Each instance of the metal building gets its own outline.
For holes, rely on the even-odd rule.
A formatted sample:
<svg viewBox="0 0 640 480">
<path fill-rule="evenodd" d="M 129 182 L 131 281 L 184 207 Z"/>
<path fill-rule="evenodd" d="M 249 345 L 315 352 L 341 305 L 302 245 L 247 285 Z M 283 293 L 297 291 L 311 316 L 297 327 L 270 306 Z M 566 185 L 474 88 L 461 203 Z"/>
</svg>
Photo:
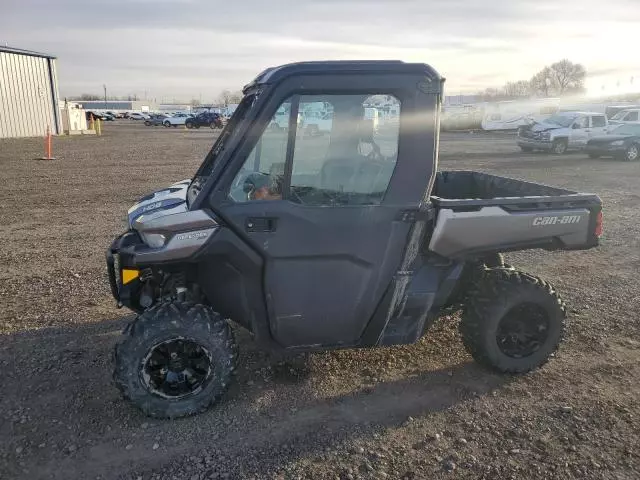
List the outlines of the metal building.
<svg viewBox="0 0 640 480">
<path fill-rule="evenodd" d="M 48 126 L 53 134 L 59 134 L 61 130 L 60 113 L 58 107 L 58 89 L 55 62 L 55 57 L 41 53 L 19 49 L 0 46 L 0 138 L 39 136 L 45 136 Z"/>
</svg>

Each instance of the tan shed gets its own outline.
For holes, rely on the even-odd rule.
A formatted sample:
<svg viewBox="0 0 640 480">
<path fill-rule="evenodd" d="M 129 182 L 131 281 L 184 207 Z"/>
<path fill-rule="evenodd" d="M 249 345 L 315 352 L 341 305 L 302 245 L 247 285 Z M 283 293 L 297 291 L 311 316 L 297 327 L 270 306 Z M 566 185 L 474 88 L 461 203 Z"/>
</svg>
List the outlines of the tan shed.
<svg viewBox="0 0 640 480">
<path fill-rule="evenodd" d="M 58 106 L 58 90 L 55 61 L 55 57 L 46 54 L 8 47 L 0 47 L 0 138 L 44 136 L 49 126 L 52 134 L 61 134 L 61 124 Z"/>
</svg>

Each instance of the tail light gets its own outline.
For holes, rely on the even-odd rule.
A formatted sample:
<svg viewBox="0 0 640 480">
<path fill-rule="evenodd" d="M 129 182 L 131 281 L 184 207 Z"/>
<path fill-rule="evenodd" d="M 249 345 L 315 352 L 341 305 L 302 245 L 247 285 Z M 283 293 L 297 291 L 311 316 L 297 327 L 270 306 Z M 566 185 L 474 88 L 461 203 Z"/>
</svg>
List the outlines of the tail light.
<svg viewBox="0 0 640 480">
<path fill-rule="evenodd" d="M 595 228 L 595 232 L 594 232 L 596 237 L 601 237 L 603 233 L 603 214 L 602 210 L 600 210 L 597 215 Z"/>
</svg>

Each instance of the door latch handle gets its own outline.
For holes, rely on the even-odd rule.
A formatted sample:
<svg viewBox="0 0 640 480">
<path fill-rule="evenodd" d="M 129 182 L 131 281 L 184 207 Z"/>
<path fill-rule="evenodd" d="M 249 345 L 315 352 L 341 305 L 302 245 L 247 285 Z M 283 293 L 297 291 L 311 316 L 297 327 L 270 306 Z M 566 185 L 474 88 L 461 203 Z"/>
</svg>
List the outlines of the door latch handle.
<svg viewBox="0 0 640 480">
<path fill-rule="evenodd" d="M 272 232 L 276 230 L 277 219 L 273 217 L 250 217 L 246 219 L 245 227 L 247 232 Z"/>
</svg>

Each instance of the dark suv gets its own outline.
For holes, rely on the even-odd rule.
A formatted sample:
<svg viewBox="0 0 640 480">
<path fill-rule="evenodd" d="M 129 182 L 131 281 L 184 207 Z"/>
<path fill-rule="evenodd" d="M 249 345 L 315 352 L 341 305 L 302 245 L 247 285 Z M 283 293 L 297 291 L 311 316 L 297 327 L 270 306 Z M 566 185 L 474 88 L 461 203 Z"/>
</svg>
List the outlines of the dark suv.
<svg viewBox="0 0 640 480">
<path fill-rule="evenodd" d="M 222 116 L 220 114 L 212 112 L 202 112 L 197 115 L 186 120 L 185 124 L 186 128 L 192 129 L 193 128 L 199 128 L 202 126 L 208 126 L 213 129 L 218 128 L 223 128 Z"/>
</svg>

